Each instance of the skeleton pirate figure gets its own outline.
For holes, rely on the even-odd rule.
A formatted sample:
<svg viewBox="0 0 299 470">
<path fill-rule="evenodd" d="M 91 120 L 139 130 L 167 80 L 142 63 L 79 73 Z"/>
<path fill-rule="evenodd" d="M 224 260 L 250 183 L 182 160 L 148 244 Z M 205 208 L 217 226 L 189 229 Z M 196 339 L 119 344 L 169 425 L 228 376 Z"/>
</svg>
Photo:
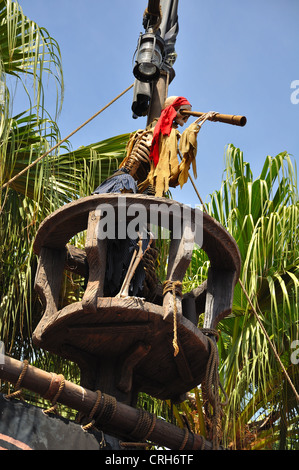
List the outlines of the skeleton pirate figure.
<svg viewBox="0 0 299 470">
<path fill-rule="evenodd" d="M 159 120 L 155 119 L 145 130 L 139 130 L 131 136 L 127 146 L 127 154 L 120 166 L 119 170 L 99 186 L 93 193 L 97 194 L 111 192 L 127 192 L 151 194 L 160 197 L 164 196 L 170 187 L 182 186 L 186 183 L 191 163 L 196 177 L 196 164 L 195 160 L 197 148 L 196 136 L 200 128 L 197 121 L 189 126 L 181 135 L 177 129 L 178 125 L 182 126 L 188 121 L 188 116 L 184 116 L 179 112 L 183 109 L 191 110 L 191 106 L 188 100 L 182 97 L 169 97 L 165 102 Z M 179 163 L 178 153 L 182 154 L 182 161 Z"/>
<path fill-rule="evenodd" d="M 192 165 L 195 178 L 196 170 L 197 134 L 200 128 L 198 120 L 191 124 L 181 135 L 177 129 L 179 125 L 183 126 L 188 120 L 188 116 L 184 116 L 179 112 L 183 109 L 191 110 L 191 105 L 186 98 L 172 96 L 166 100 L 159 119 L 155 119 L 145 130 L 139 130 L 132 135 L 127 145 L 127 153 L 118 170 L 95 190 L 93 194 L 112 193 L 140 193 L 162 197 L 166 194 L 170 187 L 183 186 L 188 179 L 189 168 Z M 154 274 L 154 266 L 157 256 L 157 251 L 154 247 L 150 232 L 148 237 L 142 241 L 138 239 L 108 240 L 106 277 L 105 278 L 105 295 L 114 296 L 125 296 L 130 295 L 146 297 L 149 301 L 155 291 L 154 287 L 158 282 Z M 135 268 L 131 260 L 135 258 Z M 181 154 L 181 162 L 177 156 Z"/>
</svg>

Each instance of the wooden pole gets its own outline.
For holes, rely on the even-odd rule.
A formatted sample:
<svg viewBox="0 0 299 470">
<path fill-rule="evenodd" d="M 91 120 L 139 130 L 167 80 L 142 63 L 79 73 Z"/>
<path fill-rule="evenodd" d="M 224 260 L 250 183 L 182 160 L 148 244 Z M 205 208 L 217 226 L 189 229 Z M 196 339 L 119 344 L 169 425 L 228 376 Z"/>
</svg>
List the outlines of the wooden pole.
<svg viewBox="0 0 299 470">
<path fill-rule="evenodd" d="M 235 125 L 240 126 L 242 127 L 246 125 L 247 119 L 245 116 L 234 115 L 230 115 L 217 113 L 214 117 L 209 117 L 208 119 L 212 121 L 217 121 L 221 122 Z M 184 110 L 180 110 L 181 114 L 183 115 L 196 117 L 200 117 L 207 113 Z"/>
<path fill-rule="evenodd" d="M 185 429 L 178 428 L 178 427 L 159 419 L 155 419 L 154 415 L 118 402 L 112 397 L 105 394 L 105 400 L 101 400 L 98 407 L 93 416 L 96 425 L 103 431 L 122 438 L 128 438 L 136 440 L 140 439 L 140 420 L 145 419 L 149 420 L 151 424 L 146 440 L 173 450 L 212 450 L 212 443 L 203 439 L 201 435 L 194 434 Z M 57 396 L 57 392 L 62 381 L 60 376 L 45 371 L 32 366 L 28 365 L 22 380 L 21 387 L 34 392 L 51 401 Z M 98 400 L 98 393 L 87 389 L 66 380 L 57 400 L 57 401 L 88 416 Z M 0 365 L 0 379 L 6 381 L 16 384 L 24 368 L 24 363 L 4 355 L 4 364 Z M 105 402 L 114 405 L 114 409 L 109 420 L 107 422 L 107 410 L 104 409 Z M 105 415 L 105 422 L 102 421 Z"/>
<path fill-rule="evenodd" d="M 168 94 L 169 75 L 167 72 L 161 71 L 161 74 L 157 82 L 153 82 L 152 88 L 153 86 L 152 97 L 148 114 L 147 125 L 151 124 L 155 118 L 159 118 L 161 113 L 162 108 L 164 104 Z"/>
</svg>

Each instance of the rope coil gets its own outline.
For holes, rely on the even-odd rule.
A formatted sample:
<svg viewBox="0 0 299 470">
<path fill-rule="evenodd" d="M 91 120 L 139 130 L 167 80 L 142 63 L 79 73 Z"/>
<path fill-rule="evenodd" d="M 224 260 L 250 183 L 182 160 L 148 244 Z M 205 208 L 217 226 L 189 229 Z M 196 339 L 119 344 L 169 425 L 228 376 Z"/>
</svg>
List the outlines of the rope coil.
<svg viewBox="0 0 299 470">
<path fill-rule="evenodd" d="M 185 447 L 188 441 L 189 436 L 189 432 L 188 428 L 184 428 L 185 433 L 184 436 L 182 443 L 179 449 L 180 451 L 184 450 Z"/>
<path fill-rule="evenodd" d="M 219 334 L 217 330 L 216 329 L 208 328 L 201 328 L 200 331 L 207 336 L 213 336 L 215 338 L 216 342 L 218 342 L 219 336 Z"/>
<path fill-rule="evenodd" d="M 93 427 L 95 421 L 93 419 L 94 415 L 96 412 L 99 406 L 100 402 L 102 398 L 102 394 L 100 390 L 97 390 L 97 398 L 88 417 L 91 421 L 87 424 L 83 426 L 81 426 L 84 431 L 86 431 L 91 428 Z"/>
<path fill-rule="evenodd" d="M 141 441 L 146 441 L 150 436 L 153 431 L 156 424 L 156 415 L 150 413 L 142 409 L 140 409 L 138 419 L 135 427 L 131 433 L 130 432 L 130 437 L 134 438 L 139 437 L 137 438 Z"/>
<path fill-rule="evenodd" d="M 18 398 L 22 400 L 24 400 L 22 396 L 22 390 L 21 385 L 24 377 L 27 371 L 29 363 L 28 364 L 28 360 L 24 360 L 23 363 L 23 367 L 15 386 L 15 391 L 12 393 L 10 393 L 4 397 L 9 399 L 13 398 Z"/>
<path fill-rule="evenodd" d="M 65 384 L 65 379 L 63 375 L 61 374 L 60 373 L 57 377 L 60 379 L 59 386 L 58 390 L 52 401 L 52 407 L 48 408 L 50 409 L 43 410 L 43 413 L 46 414 L 53 413 L 57 413 L 57 402 L 64 388 Z M 51 387 L 51 383 L 50 385 L 49 389 Z"/>
<path fill-rule="evenodd" d="M 100 403 L 102 402 L 101 407 L 99 414 L 96 418 L 96 422 L 99 422 L 98 421 L 102 424 L 106 424 L 110 422 L 113 418 L 117 408 L 117 401 L 115 397 L 102 393 L 102 395 Z"/>
</svg>

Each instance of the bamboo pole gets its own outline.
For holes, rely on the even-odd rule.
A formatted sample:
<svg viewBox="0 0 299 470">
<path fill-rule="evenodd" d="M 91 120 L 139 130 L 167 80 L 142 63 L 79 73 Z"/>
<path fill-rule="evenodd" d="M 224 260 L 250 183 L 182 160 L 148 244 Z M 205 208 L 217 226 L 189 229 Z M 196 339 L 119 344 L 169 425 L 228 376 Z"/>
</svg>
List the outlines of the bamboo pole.
<svg viewBox="0 0 299 470">
<path fill-rule="evenodd" d="M 245 116 L 233 115 L 231 115 L 216 113 L 216 115 L 212 117 L 208 117 L 207 119 L 213 121 L 217 121 L 234 125 L 240 126 L 242 127 L 246 125 L 247 119 Z M 183 115 L 196 117 L 200 117 L 207 113 L 192 111 L 191 111 L 183 109 L 179 112 Z"/>
<path fill-rule="evenodd" d="M 159 419 L 153 419 L 155 417 L 146 412 L 147 418 L 152 418 L 152 426 L 147 440 L 158 445 L 174 450 L 212 450 L 212 443 L 197 435 Z M 101 422 L 104 413 L 102 400 L 100 401 L 98 409 L 94 413 L 93 419 L 96 425 L 103 431 L 122 438 L 130 436 L 130 438 L 139 439 L 136 430 L 142 416 L 142 411 L 116 401 L 113 397 L 106 395 L 107 399 L 115 404 L 115 409 L 113 415 L 109 421 Z M 47 372 L 30 365 L 28 365 L 20 386 L 34 392 L 53 402 L 61 382 L 61 377 L 55 374 Z M 76 410 L 88 416 L 98 400 L 98 393 L 87 389 L 66 380 L 57 400 L 58 402 Z M 24 363 L 4 355 L 4 364 L 0 365 L 0 379 L 16 384 L 24 368 Z"/>
</svg>

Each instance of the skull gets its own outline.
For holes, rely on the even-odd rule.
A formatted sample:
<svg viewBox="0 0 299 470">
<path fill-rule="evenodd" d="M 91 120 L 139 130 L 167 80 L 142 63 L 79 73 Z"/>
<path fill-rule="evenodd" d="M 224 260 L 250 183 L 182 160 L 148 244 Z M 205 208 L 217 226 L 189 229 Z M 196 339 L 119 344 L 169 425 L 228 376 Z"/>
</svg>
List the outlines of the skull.
<svg viewBox="0 0 299 470">
<path fill-rule="evenodd" d="M 187 121 L 189 117 L 190 116 L 182 116 L 184 115 L 180 114 L 180 110 L 185 109 L 192 111 L 191 110 L 191 106 L 189 105 L 183 105 L 177 110 L 177 114 L 173 122 L 173 127 L 177 129 L 178 125 L 183 126 Z M 172 104 L 178 97 L 179 96 L 171 96 L 167 98 L 164 104 L 163 109 Z"/>
<path fill-rule="evenodd" d="M 184 126 L 184 125 L 187 121 L 189 117 L 190 116 L 183 115 L 179 112 L 184 109 L 191 111 L 191 106 L 189 105 L 183 105 L 177 110 L 177 114 L 174 120 L 174 121 L 177 125 Z"/>
</svg>

